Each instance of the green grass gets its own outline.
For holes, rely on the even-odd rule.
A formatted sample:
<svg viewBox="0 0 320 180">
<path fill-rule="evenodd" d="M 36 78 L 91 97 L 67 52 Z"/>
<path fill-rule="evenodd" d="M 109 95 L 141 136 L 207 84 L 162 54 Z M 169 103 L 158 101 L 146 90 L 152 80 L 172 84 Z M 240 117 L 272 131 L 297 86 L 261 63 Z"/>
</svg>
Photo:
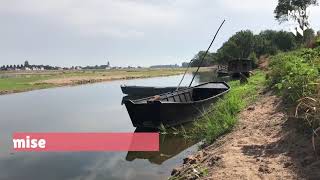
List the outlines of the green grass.
<svg viewBox="0 0 320 180">
<path fill-rule="evenodd" d="M 211 107 L 211 111 L 203 115 L 201 119 L 195 122 L 191 133 L 193 137 L 200 140 L 204 140 L 205 144 L 209 144 L 213 142 L 216 138 L 225 133 L 229 131 L 233 128 L 237 121 L 237 117 L 240 111 L 242 110 L 255 100 L 258 97 L 259 93 L 263 88 L 265 84 L 265 73 L 258 71 L 250 78 L 248 83 L 242 86 L 239 81 L 232 81 L 228 84 L 231 86 L 231 91 Z"/>
<path fill-rule="evenodd" d="M 289 114 L 295 114 L 295 117 L 304 120 L 298 128 L 305 132 L 306 128 L 313 134 L 313 138 L 319 135 L 320 129 L 320 115 L 319 117 L 320 101 L 320 47 L 312 49 L 308 48 L 299 49 L 295 51 L 281 53 L 271 58 L 269 77 L 267 82 L 269 87 L 275 90 L 285 103 L 289 110 Z M 291 108 L 297 106 L 295 110 Z"/>
<path fill-rule="evenodd" d="M 295 104 L 300 98 L 308 96 L 312 96 L 317 90 L 316 82 L 319 81 L 320 59 L 320 49 L 314 49 L 316 50 L 308 49 L 303 49 L 299 50 L 285 53 L 281 53 L 275 56 L 271 57 L 269 77 L 268 81 L 268 85 L 272 88 L 283 97 L 283 100 L 287 103 L 291 104 Z"/>
<path fill-rule="evenodd" d="M 53 85 L 47 84 L 33 84 L 34 82 L 47 79 L 49 78 L 45 76 L 35 75 L 29 75 L 27 76 L 20 76 L 16 77 L 4 78 L 0 79 L 0 91 L 16 92 L 32 90 L 33 89 L 41 89 L 46 88 L 53 87 Z"/>
</svg>

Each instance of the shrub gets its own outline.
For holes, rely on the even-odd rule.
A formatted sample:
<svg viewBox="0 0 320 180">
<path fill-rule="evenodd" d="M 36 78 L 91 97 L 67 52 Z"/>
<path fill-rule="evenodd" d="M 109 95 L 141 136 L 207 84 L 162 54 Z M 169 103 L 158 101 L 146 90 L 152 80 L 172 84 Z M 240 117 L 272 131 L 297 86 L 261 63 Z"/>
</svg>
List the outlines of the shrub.
<svg viewBox="0 0 320 180">
<path fill-rule="evenodd" d="M 302 49 L 298 51 L 293 52 L 293 54 L 304 59 L 306 63 L 307 63 L 316 68 L 316 70 L 317 68 L 319 73 L 320 71 L 320 47 L 313 49 Z"/>
<path fill-rule="evenodd" d="M 315 47 L 320 47 L 320 36 L 318 35 L 315 39 Z"/>
<path fill-rule="evenodd" d="M 255 52 L 251 52 L 248 58 L 251 60 L 252 60 L 254 67 L 257 67 L 258 63 L 258 59 Z"/>
<path fill-rule="evenodd" d="M 318 69 L 314 65 L 309 63 L 310 60 L 306 60 L 306 58 L 302 58 L 296 55 L 282 53 L 272 57 L 270 65 L 272 69 L 270 73 L 268 82 L 271 87 L 276 89 L 283 97 L 286 100 L 290 102 L 295 102 L 302 97 L 309 96 L 315 93 L 316 87 L 314 84 L 318 77 Z"/>
</svg>

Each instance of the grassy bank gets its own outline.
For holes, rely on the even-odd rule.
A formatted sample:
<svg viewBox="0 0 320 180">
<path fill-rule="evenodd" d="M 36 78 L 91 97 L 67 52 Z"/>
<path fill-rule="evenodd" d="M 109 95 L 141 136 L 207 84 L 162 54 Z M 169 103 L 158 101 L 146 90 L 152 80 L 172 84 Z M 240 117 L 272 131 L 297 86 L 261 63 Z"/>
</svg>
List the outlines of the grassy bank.
<svg viewBox="0 0 320 180">
<path fill-rule="evenodd" d="M 307 48 L 294 51 L 286 53 L 282 53 L 272 57 L 270 65 L 271 70 L 269 74 L 268 85 L 276 91 L 282 98 L 286 102 L 288 106 L 296 106 L 295 115 L 298 119 L 303 119 L 302 124 L 307 125 L 301 127 L 308 127 L 314 136 L 318 136 L 317 132 L 320 131 L 320 76 L 320 47 L 313 49 Z"/>
<path fill-rule="evenodd" d="M 301 166 L 300 162 L 305 161 L 305 157 L 301 156 L 301 152 L 305 152 L 306 156 L 314 159 L 312 150 L 320 154 L 319 134 L 320 130 L 320 48 L 314 49 L 300 49 L 295 51 L 280 53 L 270 58 L 269 72 L 256 72 L 249 80 L 249 84 L 241 85 L 238 80 L 230 82 L 232 89 L 227 95 L 212 106 L 212 111 L 205 114 L 202 119 L 196 122 L 192 132 L 193 137 L 204 141 L 206 145 L 212 144 L 220 135 L 230 132 L 229 134 L 217 141 L 216 145 L 210 146 L 200 151 L 195 155 L 187 158 L 194 161 L 185 163 L 180 170 L 174 173 L 173 179 L 186 179 L 183 177 L 197 177 L 205 175 L 200 169 L 213 168 L 214 165 L 214 171 L 208 172 L 213 179 L 221 179 L 221 177 L 230 177 L 226 179 L 232 179 L 240 177 L 247 177 L 257 174 L 261 177 L 271 177 L 278 172 L 281 176 L 288 169 L 285 164 L 297 164 L 293 166 L 309 171 L 312 163 Z M 271 89 L 279 95 L 277 96 L 264 96 L 260 99 L 256 100 L 260 93 L 265 87 Z M 231 132 L 230 131 L 237 122 L 240 111 L 245 112 L 239 128 Z M 302 127 L 307 127 L 312 137 L 313 147 L 310 143 L 309 136 L 296 130 Z M 268 167 L 272 164 L 279 164 L 265 175 L 264 162 L 269 162 Z M 257 152 L 257 156 L 262 159 L 252 161 L 252 152 Z M 297 108 L 285 108 L 291 111 L 295 112 L 282 112 L 283 105 Z M 279 156 L 280 151 L 287 160 L 274 158 Z M 257 102 L 254 107 L 246 109 L 253 101 Z M 295 114 L 296 119 L 292 118 L 289 114 Z M 287 174 L 295 176 L 290 170 Z M 268 154 L 270 155 L 260 156 L 258 154 Z M 239 175 L 241 171 L 245 172 L 241 176 Z M 260 167 L 255 166 L 260 163 Z M 312 169 L 311 172 L 317 172 Z M 312 173 L 306 173 L 307 176 Z M 295 154 L 290 152 L 298 152 Z M 243 153 L 247 150 L 248 153 Z"/>
<path fill-rule="evenodd" d="M 265 83 L 265 76 L 264 72 L 256 71 L 247 84 L 241 85 L 239 81 L 232 81 L 228 84 L 232 87 L 230 91 L 223 99 L 218 100 L 214 105 L 209 113 L 205 114 L 201 120 L 195 122 L 195 126 L 192 131 L 193 137 L 194 137 L 200 140 L 204 140 L 206 144 L 212 143 L 217 137 L 231 130 L 237 122 L 237 114 L 255 100 L 263 88 Z"/>
<path fill-rule="evenodd" d="M 271 58 L 270 68 L 271 70 L 269 74 L 268 85 L 281 95 L 286 102 L 295 104 L 300 98 L 316 94 L 317 88 L 317 83 L 319 82 L 320 58 L 320 48 L 315 49 L 302 49 L 295 51 L 285 53 L 281 53 Z"/>
<path fill-rule="evenodd" d="M 147 69 L 141 69 L 113 70 L 102 70 L 64 71 L 35 71 L 13 72 L 0 72 L 0 94 L 5 94 L 18 92 L 31 91 L 31 90 L 48 88 L 62 86 L 74 85 L 107 81 L 114 80 L 155 77 L 164 76 L 178 75 L 184 73 L 185 68 L 159 69 Z M 209 71 L 209 68 L 202 68 L 201 71 Z M 191 69 L 190 72 L 195 70 L 196 69 Z"/>
</svg>

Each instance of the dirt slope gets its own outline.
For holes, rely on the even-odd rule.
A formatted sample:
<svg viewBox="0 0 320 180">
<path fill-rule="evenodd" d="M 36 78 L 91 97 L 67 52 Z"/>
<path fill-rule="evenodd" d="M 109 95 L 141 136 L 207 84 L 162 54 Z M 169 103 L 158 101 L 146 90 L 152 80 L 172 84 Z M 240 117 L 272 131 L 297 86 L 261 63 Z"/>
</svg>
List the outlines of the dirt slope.
<svg viewBox="0 0 320 180">
<path fill-rule="evenodd" d="M 296 127 L 300 124 L 299 120 L 287 117 L 283 112 L 280 100 L 275 96 L 268 94 L 262 97 L 257 103 L 251 106 L 240 114 L 240 121 L 234 131 L 219 139 L 212 145 L 201 151 L 193 157 L 186 158 L 185 163 L 181 169 L 177 169 L 173 171 L 174 177 L 180 177 L 177 179 L 198 179 L 201 175 L 201 169 L 207 169 L 207 174 L 201 179 L 320 179 L 320 162 L 312 149 L 311 138 L 301 132 L 298 132 Z"/>
</svg>

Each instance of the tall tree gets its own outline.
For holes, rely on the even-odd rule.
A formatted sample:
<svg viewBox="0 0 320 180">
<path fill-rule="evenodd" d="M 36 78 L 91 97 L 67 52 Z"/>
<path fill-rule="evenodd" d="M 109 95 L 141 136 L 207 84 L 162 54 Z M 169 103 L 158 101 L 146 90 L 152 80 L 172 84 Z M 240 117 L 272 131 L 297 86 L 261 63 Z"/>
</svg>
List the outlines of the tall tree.
<svg viewBox="0 0 320 180">
<path fill-rule="evenodd" d="M 315 33 L 313 29 L 306 29 L 304 32 L 303 41 L 305 46 L 310 47 L 310 46 L 313 42 L 315 39 Z"/>
<path fill-rule="evenodd" d="M 203 57 L 204 57 L 205 53 L 205 51 L 201 51 L 199 52 L 198 52 L 192 60 L 193 60 L 191 64 L 191 67 L 194 67 L 203 66 L 203 67 L 212 65 L 215 61 L 215 53 L 212 53 L 208 52 L 208 53 L 205 57 L 202 63 L 203 64 L 200 64 Z"/>
<path fill-rule="evenodd" d="M 242 31 L 238 32 L 231 37 L 228 41 L 224 43 L 220 49 L 218 49 L 217 53 L 218 53 L 217 57 L 217 61 L 220 63 L 225 63 L 229 61 L 230 60 L 237 58 L 248 58 L 251 52 L 253 51 L 255 38 L 252 32 L 248 30 L 244 31 Z"/>
<path fill-rule="evenodd" d="M 308 20 L 308 16 L 306 12 L 308 7 L 314 5 L 318 5 L 318 0 L 278 0 L 278 4 L 274 11 L 275 15 L 275 18 L 281 23 L 287 21 L 291 18 L 297 22 L 302 30 L 309 26 Z M 293 13 L 288 13 L 290 12 L 295 12 Z"/>
</svg>

